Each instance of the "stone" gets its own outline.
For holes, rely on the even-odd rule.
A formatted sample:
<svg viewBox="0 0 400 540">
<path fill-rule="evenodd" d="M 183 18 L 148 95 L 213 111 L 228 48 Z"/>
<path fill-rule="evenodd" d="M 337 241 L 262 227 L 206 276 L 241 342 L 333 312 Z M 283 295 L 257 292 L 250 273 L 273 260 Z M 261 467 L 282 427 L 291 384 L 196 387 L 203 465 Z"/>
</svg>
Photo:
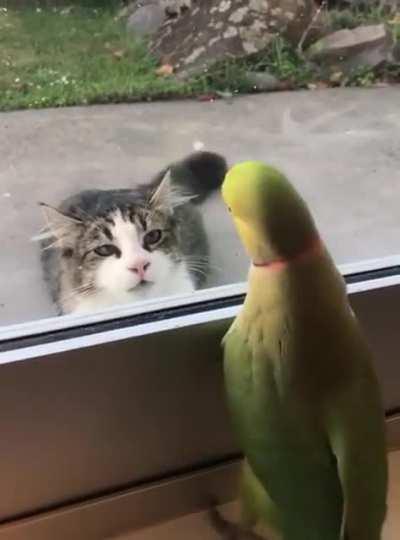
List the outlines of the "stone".
<svg viewBox="0 0 400 540">
<path fill-rule="evenodd" d="M 139 37 L 150 36 L 155 33 L 156 33 L 163 23 L 165 19 L 165 11 L 161 4 L 157 3 L 148 3 L 144 5 L 141 5 L 135 9 L 128 18 L 127 23 L 127 29 Z"/>
<path fill-rule="evenodd" d="M 345 29 L 334 32 L 326 36 L 315 43 L 307 50 L 306 55 L 308 59 L 321 65 L 326 68 L 348 74 L 362 67 L 368 67 L 372 69 L 391 59 L 391 54 L 393 47 L 393 38 L 389 29 L 383 24 L 360 26 L 353 29 Z"/>
<path fill-rule="evenodd" d="M 161 4 L 164 8 L 166 15 L 174 17 L 178 16 L 186 10 L 190 9 L 192 6 L 192 0 L 160 0 Z"/>
<path fill-rule="evenodd" d="M 153 4 L 157 4 L 164 10 L 165 14 L 165 18 L 170 17 L 175 17 L 179 15 L 186 10 L 191 8 L 192 0 L 132 0 L 131 2 L 127 2 L 117 13 L 117 19 L 127 18 L 140 8 Z"/>
<path fill-rule="evenodd" d="M 190 9 L 181 12 L 179 17 L 167 19 L 152 38 L 150 45 L 151 51 L 165 63 L 173 65 L 175 73 L 186 75 L 198 74 L 207 69 L 214 63 L 229 58 L 241 58 L 258 53 L 266 49 L 277 34 L 284 37 L 294 45 L 298 43 L 309 26 L 316 9 L 313 0 L 210 0 L 206 2 L 201 0 L 192 0 Z"/>
<path fill-rule="evenodd" d="M 132 2 L 123 6 L 123 7 L 119 9 L 116 15 L 117 20 L 118 19 L 124 19 L 129 17 L 137 8 L 136 2 Z"/>
<path fill-rule="evenodd" d="M 268 72 L 246 72 L 246 79 L 252 86 L 254 90 L 259 91 L 273 91 L 279 89 L 282 83 L 275 76 Z"/>
</svg>

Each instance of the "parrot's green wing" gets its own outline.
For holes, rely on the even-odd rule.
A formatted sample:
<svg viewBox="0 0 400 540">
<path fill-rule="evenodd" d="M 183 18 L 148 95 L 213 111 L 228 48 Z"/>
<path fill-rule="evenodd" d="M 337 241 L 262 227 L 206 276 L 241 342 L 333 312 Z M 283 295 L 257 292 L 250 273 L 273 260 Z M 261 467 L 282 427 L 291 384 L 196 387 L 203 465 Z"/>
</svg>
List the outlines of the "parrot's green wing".
<svg viewBox="0 0 400 540">
<path fill-rule="evenodd" d="M 261 529 L 267 528 L 269 532 L 280 534 L 281 528 L 281 523 L 278 509 L 271 499 L 261 483 L 251 468 L 246 459 L 242 468 L 242 474 L 240 487 L 241 509 L 241 519 L 244 526 L 251 529 L 257 526 L 261 526 Z"/>
<path fill-rule="evenodd" d="M 276 506 L 271 499 L 249 464 L 245 458 L 241 472 L 240 485 L 241 523 L 246 529 L 251 530 L 257 528 L 267 532 L 267 538 L 275 538 L 274 534 L 281 535 L 281 529 L 279 512 Z M 240 359 L 244 358 L 249 368 L 252 364 L 251 359 L 252 354 L 246 342 L 242 338 L 235 319 L 222 342 L 224 349 L 224 364 L 226 372 L 236 368 L 240 369 Z M 253 374 L 250 369 L 247 373 L 247 377 L 252 378 Z M 235 388 L 240 392 L 240 386 Z"/>
<path fill-rule="evenodd" d="M 328 411 L 328 432 L 332 449 L 336 457 L 344 499 L 343 537 L 347 540 L 380 540 L 382 526 L 386 515 L 387 467 L 384 425 L 381 400 L 375 375 L 368 365 L 364 365 L 365 374 L 361 374 L 357 387 L 351 386 L 341 392 Z M 363 409 L 360 415 L 360 403 Z"/>
<path fill-rule="evenodd" d="M 281 531 L 283 540 L 339 540 L 340 526 L 342 519 L 342 498 L 335 461 L 325 437 L 310 430 L 309 422 L 299 410 L 295 416 L 282 399 L 282 375 L 276 365 L 269 357 L 263 340 L 251 339 L 252 333 L 245 339 L 237 321 L 224 338 L 224 368 L 227 396 L 234 430 L 251 466 L 245 465 L 242 480 L 242 506 L 244 521 L 248 526 L 265 525 L 274 532 Z M 269 488 L 279 500 L 279 504 L 270 497 Z M 253 321 L 251 328 L 257 336 L 257 323 Z M 274 335 L 267 343 L 274 349 Z M 279 512 L 282 506 L 284 513 Z"/>
</svg>

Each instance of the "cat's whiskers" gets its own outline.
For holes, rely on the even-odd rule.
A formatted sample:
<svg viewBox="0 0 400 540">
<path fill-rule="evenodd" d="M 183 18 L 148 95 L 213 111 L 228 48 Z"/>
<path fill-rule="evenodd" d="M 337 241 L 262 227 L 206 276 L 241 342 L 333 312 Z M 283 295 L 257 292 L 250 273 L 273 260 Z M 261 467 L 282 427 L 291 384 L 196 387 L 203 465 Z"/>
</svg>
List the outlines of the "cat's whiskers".
<svg viewBox="0 0 400 540">
<path fill-rule="evenodd" d="M 184 260 L 189 263 L 190 262 L 202 264 L 209 264 L 210 258 L 206 256 L 186 255 L 188 256 L 184 256 L 183 259 Z"/>
<path fill-rule="evenodd" d="M 42 246 L 42 251 L 45 251 L 54 248 L 62 247 L 62 239 L 58 238 L 57 237 L 54 241 L 43 247 Z"/>
<path fill-rule="evenodd" d="M 188 268 L 188 270 L 196 274 L 198 274 L 202 276 L 206 277 L 208 276 L 208 272 L 204 270 L 196 268 Z"/>
<path fill-rule="evenodd" d="M 50 225 L 49 221 L 46 226 L 41 229 L 38 234 L 32 237 L 32 241 L 41 241 L 53 238 L 56 240 L 50 244 L 43 247 L 42 249 L 45 250 L 55 247 L 61 247 L 62 243 L 62 239 L 67 236 L 70 232 L 69 226 L 67 225 L 55 227 Z M 101 225 L 97 223 L 95 218 L 82 209 L 79 209 L 80 213 L 85 217 L 85 219 L 93 225 L 99 230 L 101 230 Z"/>
<path fill-rule="evenodd" d="M 62 235 L 66 235 L 66 230 L 63 226 L 56 229 L 50 229 L 49 226 L 46 226 L 41 229 L 37 235 L 31 237 L 31 241 L 42 241 L 54 238 L 57 242 L 61 240 Z M 47 249 L 55 244 L 56 243 L 52 244 L 42 249 Z"/>
<path fill-rule="evenodd" d="M 193 255 L 195 256 L 188 256 L 184 257 L 184 261 L 189 269 L 195 271 L 199 269 L 204 271 L 206 274 L 208 270 L 215 270 L 219 272 L 222 270 L 221 267 L 210 263 L 210 257 L 206 256 L 199 256 Z"/>
<path fill-rule="evenodd" d="M 61 297 L 62 301 L 66 301 L 70 300 L 76 296 L 82 297 L 86 297 L 90 296 L 95 293 L 96 289 L 93 282 L 88 282 L 90 283 L 83 284 L 71 290 L 68 294 Z"/>
<path fill-rule="evenodd" d="M 205 277 L 208 275 L 209 267 L 208 265 L 197 264 L 193 263 L 187 263 L 186 261 L 186 267 L 188 271 L 201 275 Z"/>
</svg>

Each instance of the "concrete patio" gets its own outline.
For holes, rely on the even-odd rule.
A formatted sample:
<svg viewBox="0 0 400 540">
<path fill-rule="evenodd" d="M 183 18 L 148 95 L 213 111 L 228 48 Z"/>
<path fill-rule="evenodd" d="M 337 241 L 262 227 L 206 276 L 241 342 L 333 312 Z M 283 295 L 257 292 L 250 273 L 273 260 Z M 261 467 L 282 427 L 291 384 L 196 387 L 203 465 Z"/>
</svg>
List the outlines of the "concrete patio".
<svg viewBox="0 0 400 540">
<path fill-rule="evenodd" d="M 43 201 L 56 206 L 64 196 L 85 188 L 129 187 L 146 180 L 169 162 L 181 158 L 202 142 L 206 149 L 223 153 L 230 163 L 246 159 L 263 159 L 283 168 L 310 204 L 323 235 L 337 262 L 343 263 L 398 254 L 400 250 L 400 139 L 399 88 L 393 87 L 367 90 L 354 89 L 269 94 L 203 103 L 195 101 L 106 106 L 6 113 L 0 114 L 0 232 L 2 243 L 0 262 L 0 326 L 51 316 L 54 312 L 41 277 L 37 245 L 30 240 L 42 225 L 42 217 L 36 202 Z M 244 281 L 247 262 L 219 197 L 215 196 L 203 206 L 206 226 L 211 238 L 213 272 L 209 286 Z"/>
</svg>

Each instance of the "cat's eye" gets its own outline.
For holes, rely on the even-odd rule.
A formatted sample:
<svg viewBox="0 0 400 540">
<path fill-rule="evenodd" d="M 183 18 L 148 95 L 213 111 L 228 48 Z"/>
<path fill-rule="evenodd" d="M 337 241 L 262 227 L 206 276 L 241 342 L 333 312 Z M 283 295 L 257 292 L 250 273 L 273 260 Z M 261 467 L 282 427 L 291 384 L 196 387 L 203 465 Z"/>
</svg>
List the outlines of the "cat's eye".
<svg viewBox="0 0 400 540">
<path fill-rule="evenodd" d="M 119 251 L 117 247 L 111 244 L 105 244 L 103 245 L 98 247 L 94 249 L 94 252 L 98 255 L 103 257 L 107 257 L 113 255 L 118 255 Z"/>
<path fill-rule="evenodd" d="M 145 244 L 149 245 L 153 245 L 157 243 L 161 240 L 163 232 L 161 229 L 153 229 L 145 234 L 144 239 Z"/>
</svg>

